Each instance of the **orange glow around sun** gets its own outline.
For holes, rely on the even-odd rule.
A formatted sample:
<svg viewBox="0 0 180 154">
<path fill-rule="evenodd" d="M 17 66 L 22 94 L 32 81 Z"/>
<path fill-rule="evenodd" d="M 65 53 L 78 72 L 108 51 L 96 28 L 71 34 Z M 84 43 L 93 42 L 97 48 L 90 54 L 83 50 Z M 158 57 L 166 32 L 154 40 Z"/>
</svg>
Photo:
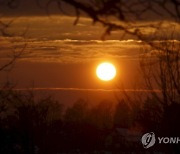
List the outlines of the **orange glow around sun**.
<svg viewBox="0 0 180 154">
<path fill-rule="evenodd" d="M 104 62 L 98 65 L 96 70 L 96 74 L 98 78 L 104 81 L 109 81 L 115 78 L 116 74 L 116 70 L 115 66 L 111 63 L 107 62 Z"/>
</svg>

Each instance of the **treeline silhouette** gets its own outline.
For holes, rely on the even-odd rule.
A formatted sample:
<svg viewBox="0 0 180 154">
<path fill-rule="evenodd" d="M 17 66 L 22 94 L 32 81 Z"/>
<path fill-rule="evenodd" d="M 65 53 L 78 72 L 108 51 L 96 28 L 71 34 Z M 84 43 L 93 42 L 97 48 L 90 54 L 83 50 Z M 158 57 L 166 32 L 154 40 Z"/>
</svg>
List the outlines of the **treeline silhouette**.
<svg viewBox="0 0 180 154">
<path fill-rule="evenodd" d="M 145 133 L 154 131 L 159 136 L 180 136 L 180 127 L 179 123 L 180 111 L 180 105 L 176 104 L 170 105 L 168 109 L 164 111 L 158 102 L 149 97 L 143 102 L 128 102 L 128 100 L 121 100 L 114 104 L 109 101 L 103 101 L 96 105 L 90 106 L 87 101 L 80 99 L 71 106 L 66 108 L 60 103 L 49 97 L 42 99 L 37 99 L 32 92 L 25 93 L 23 92 L 17 92 L 9 90 L 0 91 L 0 154 L 46 154 L 69 153 L 120 153 L 124 152 L 129 153 L 135 152 L 144 153 L 148 151 L 165 152 L 179 152 L 179 145 L 157 145 L 148 149 L 144 149 L 141 142 L 141 136 Z"/>
</svg>

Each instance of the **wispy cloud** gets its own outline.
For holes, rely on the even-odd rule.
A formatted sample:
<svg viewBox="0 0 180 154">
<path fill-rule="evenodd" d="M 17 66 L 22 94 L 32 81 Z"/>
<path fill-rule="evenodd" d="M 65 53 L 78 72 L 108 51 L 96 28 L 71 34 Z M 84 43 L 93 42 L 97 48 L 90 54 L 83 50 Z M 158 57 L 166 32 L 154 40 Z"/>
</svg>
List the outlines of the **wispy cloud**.
<svg viewBox="0 0 180 154">
<path fill-rule="evenodd" d="M 57 16 L 54 15 L 50 16 L 25 16 L 17 18 L 7 17 L 1 18 L 1 21 L 7 23 L 12 20 L 14 20 L 13 21 L 12 25 L 8 28 L 8 31 L 12 32 L 15 36 L 20 36 L 28 27 L 28 30 L 25 36 L 28 38 L 49 39 L 64 39 L 68 38 L 70 39 L 85 40 L 100 39 L 103 34 L 105 30 L 100 24 L 93 24 L 93 21 L 89 18 L 85 17 L 81 17 L 77 25 L 75 27 L 74 25 L 75 17 L 71 16 L 55 15 Z M 133 22 L 134 26 L 141 26 L 141 31 L 149 38 L 160 38 L 165 35 L 168 34 L 172 34 L 173 31 L 174 33 L 175 37 L 179 39 L 180 39 L 180 26 L 179 24 L 172 21 L 163 21 L 161 24 L 161 28 L 157 29 L 147 26 L 150 25 L 154 25 L 158 24 L 159 26 L 159 21 L 154 21 L 138 22 L 134 23 Z M 113 31 L 111 35 L 106 38 L 109 39 L 120 39 L 121 37 L 124 33 L 121 31 Z M 124 39 L 129 39 L 136 38 L 130 35 L 126 35 Z"/>
<path fill-rule="evenodd" d="M 27 61 L 49 62 L 70 63 L 84 62 L 88 61 L 101 59 L 105 58 L 120 59 L 124 59 L 139 60 L 139 58 L 142 53 L 141 49 L 145 47 L 146 45 L 142 41 L 134 40 L 108 40 L 104 41 L 98 40 L 73 40 L 69 39 L 61 40 L 50 40 L 28 39 L 24 39 L 19 37 L 11 38 L 6 38 L 0 37 L 0 45 L 1 47 L 0 58 L 8 58 L 8 56 L 12 54 L 13 49 L 16 48 L 17 51 L 23 48 L 24 44 L 27 44 L 24 54 L 21 58 L 20 60 Z M 158 43 L 162 42 L 162 40 L 161 40 L 159 41 L 154 41 Z M 175 42 L 179 44 L 180 42 L 180 41 L 176 40 Z"/>
<path fill-rule="evenodd" d="M 161 93 L 162 91 L 158 89 L 149 90 L 147 89 L 97 89 L 81 88 L 63 88 L 57 87 L 59 88 L 16 88 L 11 90 L 18 91 L 93 91 L 91 92 L 95 91 L 94 92 L 98 91 L 107 92 L 152 92 Z M 5 90 L 7 89 L 3 89 L 1 90 Z"/>
<path fill-rule="evenodd" d="M 20 38 L 15 38 L 15 41 L 11 38 L 4 38 L 4 41 L 0 42 L 0 46 L 3 48 L 3 52 L 0 53 L 0 57 L 9 58 L 4 56 L 11 54 L 11 50 L 14 48 L 22 48 L 26 42 L 27 46 L 25 50 L 26 55 L 25 53 L 21 58 L 21 60 L 29 61 L 48 62 L 60 62 L 64 63 L 81 62 L 89 60 L 91 60 L 103 58 L 134 58 L 134 59 L 138 58 L 139 53 L 139 49 L 142 44 L 142 42 L 141 41 L 131 40 L 122 41 L 114 40 L 100 41 L 102 40 L 72 40 L 68 39 L 62 40 L 40 40 L 28 39 L 24 40 Z M 13 47 L 12 41 L 14 41 L 14 45 Z"/>
</svg>

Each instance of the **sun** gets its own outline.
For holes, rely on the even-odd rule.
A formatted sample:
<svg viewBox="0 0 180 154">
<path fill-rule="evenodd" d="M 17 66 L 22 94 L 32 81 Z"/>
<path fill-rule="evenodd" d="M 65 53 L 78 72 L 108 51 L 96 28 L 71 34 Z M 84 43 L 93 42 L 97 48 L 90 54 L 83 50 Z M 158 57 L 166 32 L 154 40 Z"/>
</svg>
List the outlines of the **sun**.
<svg viewBox="0 0 180 154">
<path fill-rule="evenodd" d="M 104 62 L 98 65 L 96 70 L 96 74 L 98 78 L 104 81 L 109 81 L 113 79 L 116 75 L 116 70 L 115 66 L 111 63 L 107 62 Z"/>
</svg>

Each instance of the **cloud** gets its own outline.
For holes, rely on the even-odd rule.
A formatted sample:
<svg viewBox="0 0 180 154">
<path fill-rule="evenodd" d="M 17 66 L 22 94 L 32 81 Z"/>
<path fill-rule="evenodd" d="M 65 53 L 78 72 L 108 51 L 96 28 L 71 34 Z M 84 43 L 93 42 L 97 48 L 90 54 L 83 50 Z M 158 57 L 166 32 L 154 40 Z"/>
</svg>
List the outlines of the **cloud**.
<svg viewBox="0 0 180 154">
<path fill-rule="evenodd" d="M 114 40 L 109 41 L 91 40 L 57 40 L 53 41 L 38 41 L 40 42 L 31 43 L 28 45 L 30 52 L 34 52 L 34 56 L 40 60 L 38 61 L 52 61 L 50 60 L 61 62 L 80 62 L 89 60 L 98 59 L 105 57 L 118 58 L 131 58 L 134 56 L 138 56 L 139 52 L 139 45 L 140 43 L 136 41 L 132 42 L 118 41 Z M 46 47 L 44 51 L 44 46 Z"/>
<path fill-rule="evenodd" d="M 6 58 L 14 52 L 15 49 L 17 52 L 21 50 L 25 44 L 27 45 L 24 54 L 21 58 L 21 60 L 29 61 L 48 62 L 53 62 L 70 63 L 87 61 L 100 59 L 103 58 L 119 58 L 137 60 L 140 54 L 140 48 L 144 45 L 142 41 L 132 39 L 132 36 L 125 39 L 127 40 L 119 40 L 121 33 L 117 32 L 108 37 L 109 40 L 103 41 L 99 40 L 103 33 L 104 29 L 99 25 L 92 25 L 91 19 L 83 17 L 79 19 L 80 21 L 77 26 L 73 25 L 75 18 L 66 16 L 43 16 L 25 17 L 26 16 L 15 19 L 12 25 L 8 28 L 8 32 L 13 33 L 15 37 L 0 37 L 0 58 Z M 161 41 L 163 38 L 161 32 L 154 34 L 150 29 L 146 28 L 144 30 L 149 38 L 159 38 Z M 180 27 L 174 23 L 177 33 L 175 33 L 178 42 Z M 29 24 L 29 28 L 25 36 L 25 38 L 20 36 L 25 30 Z M 11 21 L 14 18 L 8 17 L 1 19 L 5 22 Z M 165 21 L 164 24 L 165 30 L 168 26 L 168 21 Z M 169 34 L 169 30 L 167 34 Z"/>
<path fill-rule="evenodd" d="M 137 93 L 142 92 L 148 93 L 151 92 L 161 93 L 162 91 L 158 89 L 148 90 L 150 89 L 98 89 L 82 88 L 63 88 L 57 87 L 59 88 L 16 88 L 11 90 L 18 91 L 30 91 L 28 90 L 33 91 L 45 91 L 43 90 L 48 91 L 46 90 L 51 91 L 90 91 L 97 92 L 95 91 L 110 92 L 139 92 Z M 6 89 L 1 89 L 4 90 Z"/>
<path fill-rule="evenodd" d="M 13 48 L 17 47 L 17 51 L 23 48 L 24 44 L 26 44 L 26 46 L 25 51 L 20 60 L 28 61 L 49 62 L 73 63 L 88 61 L 101 59 L 104 58 L 127 59 L 138 60 L 139 57 L 142 53 L 141 48 L 146 46 L 145 45 L 142 41 L 134 40 L 122 40 L 124 41 L 116 40 L 108 40 L 104 41 L 98 40 L 72 40 L 68 39 L 62 40 L 43 40 L 27 39 L 15 38 L 14 45 L 15 46 L 12 45 L 13 39 L 11 38 L 0 38 L 1 42 L 0 43 L 1 48 L 4 51 L 0 53 L 0 57 L 3 58 L 9 58 L 5 55 L 10 55 L 12 52 Z M 180 42 L 176 40 L 176 44 Z M 156 41 L 157 43 L 163 41 Z"/>
<path fill-rule="evenodd" d="M 65 16 L 61 15 L 57 16 L 53 15 L 54 16 L 25 16 L 13 18 L 14 17 L 7 17 L 1 18 L 1 21 L 5 23 L 10 23 L 8 22 L 13 21 L 7 31 L 15 36 L 21 36 L 25 31 L 25 37 L 27 38 L 43 40 L 63 40 L 67 39 L 76 40 L 97 40 L 101 38 L 104 33 L 105 29 L 102 25 L 98 24 L 93 24 L 92 20 L 89 18 L 85 17 L 81 17 L 77 25 L 76 26 L 74 25 L 75 17 L 71 16 Z M 151 27 L 148 26 L 153 25 L 159 25 L 158 21 L 151 21 L 141 22 L 143 21 L 139 22 L 133 23 L 132 27 L 140 26 L 141 31 L 150 39 L 161 39 L 165 35 L 169 34 L 170 35 L 174 30 L 175 39 L 180 39 L 180 28 L 179 24 L 171 21 L 164 21 L 161 23 L 161 27 L 155 30 L 155 28 Z M 113 40 L 117 40 L 122 39 L 121 37 L 124 33 L 121 31 L 112 31 L 111 35 L 107 36 L 106 39 Z M 125 35 L 123 39 L 128 40 L 137 38 L 135 36 L 129 35 Z"/>
</svg>

